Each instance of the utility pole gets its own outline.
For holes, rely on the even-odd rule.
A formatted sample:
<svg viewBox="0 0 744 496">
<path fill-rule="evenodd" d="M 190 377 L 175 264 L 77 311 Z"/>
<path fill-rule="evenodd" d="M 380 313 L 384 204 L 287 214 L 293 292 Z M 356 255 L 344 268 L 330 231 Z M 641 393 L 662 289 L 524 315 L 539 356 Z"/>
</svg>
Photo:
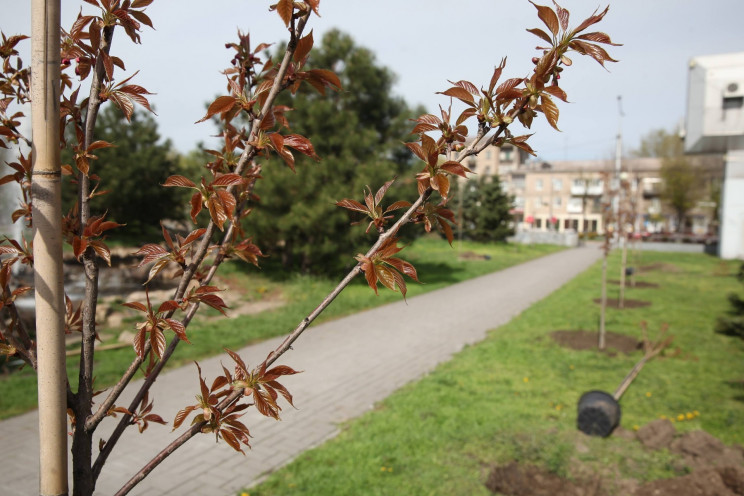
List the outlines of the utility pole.
<svg viewBox="0 0 744 496">
<path fill-rule="evenodd" d="M 65 360 L 64 321 L 65 316 L 62 260 L 61 207 L 59 105 L 60 77 L 60 0 L 32 0 L 32 77 L 31 81 L 33 156 L 34 162 L 32 175 L 34 275 L 37 341 L 39 434 L 40 438 L 40 465 L 39 492 L 41 496 L 60 496 L 68 494 L 67 468 L 67 386 Z"/>
</svg>

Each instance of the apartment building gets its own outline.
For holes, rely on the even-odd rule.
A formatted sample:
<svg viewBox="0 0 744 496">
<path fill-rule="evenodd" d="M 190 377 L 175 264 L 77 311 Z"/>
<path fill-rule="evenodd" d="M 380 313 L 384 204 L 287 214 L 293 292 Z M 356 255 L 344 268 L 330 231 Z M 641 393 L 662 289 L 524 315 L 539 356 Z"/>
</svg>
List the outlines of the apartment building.
<svg viewBox="0 0 744 496">
<path fill-rule="evenodd" d="M 614 160 L 571 161 L 552 161 L 528 160 L 527 153 L 508 145 L 502 148 L 490 147 L 477 156 L 470 158 L 467 166 L 480 177 L 497 175 L 505 191 L 514 197 L 513 220 L 516 229 L 555 230 L 563 231 L 570 229 L 579 232 L 604 233 L 604 226 L 602 221 L 601 206 L 609 187 L 616 188 Z M 621 162 L 621 179 L 630 185 L 628 205 L 632 200 L 636 214 L 633 223 L 635 232 L 675 231 L 677 226 L 673 212 L 661 201 L 662 181 L 660 176 L 661 160 L 657 158 L 624 158 Z M 707 234 L 715 231 L 716 203 L 709 200 L 708 195 L 689 212 L 692 232 L 696 234 Z M 723 158 L 718 155 L 695 156 L 689 159 L 700 172 L 700 180 L 709 188 L 715 188 L 723 176 Z"/>
</svg>

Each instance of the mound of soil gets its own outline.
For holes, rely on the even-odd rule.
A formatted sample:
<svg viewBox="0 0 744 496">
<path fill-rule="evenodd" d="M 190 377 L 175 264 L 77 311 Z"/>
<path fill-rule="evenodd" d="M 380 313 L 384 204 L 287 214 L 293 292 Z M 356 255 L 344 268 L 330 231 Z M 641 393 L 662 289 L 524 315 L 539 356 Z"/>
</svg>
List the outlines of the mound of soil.
<svg viewBox="0 0 744 496">
<path fill-rule="evenodd" d="M 576 350 L 596 350 L 598 345 L 598 331 L 574 330 L 558 330 L 552 332 L 550 335 L 555 342 L 564 347 Z M 614 350 L 627 354 L 642 349 L 642 343 L 636 339 L 629 336 L 608 331 L 605 335 L 605 342 L 608 349 Z"/>
<path fill-rule="evenodd" d="M 544 471 L 537 467 L 530 465 L 521 465 L 516 462 L 512 462 L 506 465 L 494 467 L 486 482 L 486 487 L 492 492 L 512 496 L 597 496 L 606 494 L 598 491 L 600 487 L 591 488 L 591 484 L 587 484 L 586 488 L 581 482 L 577 485 L 554 474 Z M 598 480 L 594 484 L 598 484 L 602 481 Z"/>
<path fill-rule="evenodd" d="M 666 263 L 659 262 L 639 267 L 639 271 L 644 272 L 656 271 L 669 272 L 680 272 L 679 268 L 672 264 Z"/>
<path fill-rule="evenodd" d="M 665 495 L 674 496 L 735 496 L 744 495 L 744 468 L 731 466 L 722 468 L 709 468 L 696 471 L 686 476 L 669 479 L 658 480 L 645 484 L 633 493 L 633 496 L 661 496 Z"/>
<path fill-rule="evenodd" d="M 623 309 L 631 309 L 645 307 L 650 306 L 652 302 L 646 301 L 629 299 L 625 298 L 623 304 Z M 619 299 L 613 299 L 609 298 L 605 301 L 608 308 L 612 308 L 619 309 Z M 596 304 L 601 304 L 601 298 L 597 298 L 593 300 Z"/>
<path fill-rule="evenodd" d="M 609 494 L 621 494 L 629 496 L 744 496 L 744 449 L 738 446 L 729 447 L 705 431 L 693 431 L 678 437 L 673 423 L 666 419 L 652 422 L 640 428 L 635 437 L 648 449 L 668 449 L 684 458 L 684 470 L 693 470 L 689 474 L 669 479 L 656 480 L 642 485 L 632 479 L 619 481 L 615 478 L 607 475 L 569 481 L 538 467 L 512 462 L 492 468 L 485 485 L 490 491 L 508 496 L 541 496 L 545 495 L 588 496 L 605 496 Z M 633 432 L 618 428 L 617 432 L 624 432 L 631 436 Z M 574 467 L 580 474 L 582 467 Z M 616 493 L 620 486 L 621 493 Z"/>
<path fill-rule="evenodd" d="M 659 288 L 659 284 L 643 281 L 636 281 L 633 285 L 627 278 L 625 284 L 626 288 L 641 288 L 646 289 Z M 614 285 L 620 285 L 620 280 L 608 280 L 607 283 Z"/>
</svg>

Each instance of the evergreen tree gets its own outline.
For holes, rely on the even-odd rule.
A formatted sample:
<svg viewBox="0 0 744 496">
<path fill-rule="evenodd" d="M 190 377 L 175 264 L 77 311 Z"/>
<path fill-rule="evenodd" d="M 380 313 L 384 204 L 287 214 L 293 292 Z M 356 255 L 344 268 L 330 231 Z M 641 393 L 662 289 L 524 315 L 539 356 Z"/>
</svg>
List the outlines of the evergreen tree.
<svg viewBox="0 0 744 496">
<path fill-rule="evenodd" d="M 335 206 L 335 202 L 344 198 L 363 198 L 363 187 L 369 185 L 374 191 L 390 178 L 403 172 L 410 164 L 409 152 L 401 144 L 412 126 L 407 120 L 414 116 L 403 100 L 391 95 L 394 76 L 388 69 L 378 65 L 372 52 L 355 44 L 350 36 L 336 30 L 326 33 L 320 46 L 313 50 L 310 59 L 314 67 L 331 68 L 339 75 L 343 89 L 322 95 L 304 84 L 294 97 L 286 95 L 281 103 L 292 108 L 293 132 L 312 137 L 316 153 L 322 158 L 317 163 L 305 157 L 297 157 L 296 172 L 292 172 L 281 160 L 269 160 L 264 166 L 263 179 L 257 184 L 255 192 L 261 199 L 245 222 L 245 227 L 264 251 L 279 255 L 285 267 L 303 271 L 328 273 L 356 262 L 348 255 L 368 244 L 370 238 L 364 234 L 364 227 L 350 226 L 351 219 L 347 210 Z M 411 182 L 405 185 L 395 184 L 386 198 L 397 199 L 396 187 L 415 191 L 416 185 Z"/>
<path fill-rule="evenodd" d="M 116 236 L 123 236 L 136 241 L 159 233 L 159 221 L 163 218 L 181 220 L 186 217 L 186 193 L 178 188 L 165 188 L 161 186 L 169 175 L 180 174 L 179 157 L 172 149 L 170 140 L 162 141 L 157 129 L 157 124 L 151 115 L 143 111 L 135 111 L 129 124 L 116 106 L 109 105 L 99 115 L 95 139 L 111 142 L 114 147 L 96 150 L 97 160 L 91 161 L 91 173 L 104 178 L 98 189 L 109 193 L 93 198 L 91 205 L 94 216 L 108 211 L 107 219 L 126 224 Z M 76 200 L 76 185 L 68 178 L 63 185 L 64 208 L 69 209 Z M 70 148 L 63 150 L 62 163 L 74 164 Z"/>
<path fill-rule="evenodd" d="M 503 191 L 498 176 L 491 176 L 480 179 L 471 179 L 464 185 L 463 208 L 463 229 L 466 237 L 473 240 L 483 242 L 501 242 L 514 233 L 509 224 L 511 219 L 510 212 L 514 199 Z"/>
</svg>

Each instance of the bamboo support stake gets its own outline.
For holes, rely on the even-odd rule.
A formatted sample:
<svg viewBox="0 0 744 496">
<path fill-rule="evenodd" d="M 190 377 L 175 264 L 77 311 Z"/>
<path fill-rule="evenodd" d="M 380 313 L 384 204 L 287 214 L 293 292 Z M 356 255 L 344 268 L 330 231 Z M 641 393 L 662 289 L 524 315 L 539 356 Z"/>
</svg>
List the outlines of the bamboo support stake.
<svg viewBox="0 0 744 496">
<path fill-rule="evenodd" d="M 32 189 L 33 205 L 36 326 L 37 332 L 40 457 L 39 491 L 42 496 L 68 495 L 67 464 L 66 372 L 65 368 L 63 279 L 62 268 L 61 198 L 59 135 L 60 46 L 60 0 L 32 0 L 32 123 L 34 164 Z"/>
</svg>

